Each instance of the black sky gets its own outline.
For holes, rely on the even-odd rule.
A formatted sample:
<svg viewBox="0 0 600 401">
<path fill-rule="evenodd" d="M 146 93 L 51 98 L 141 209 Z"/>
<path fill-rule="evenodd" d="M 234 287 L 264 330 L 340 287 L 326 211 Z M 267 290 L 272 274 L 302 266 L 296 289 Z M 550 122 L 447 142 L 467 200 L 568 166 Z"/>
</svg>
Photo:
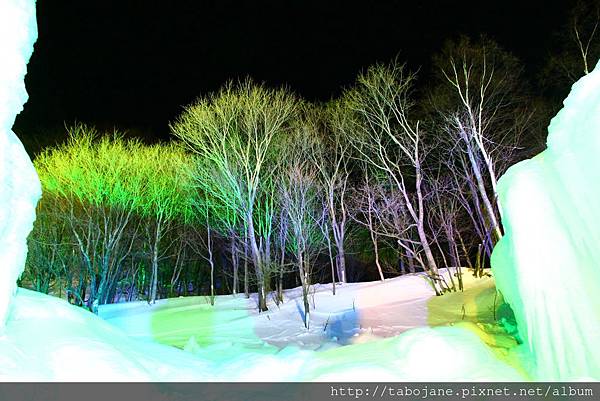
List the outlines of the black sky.
<svg viewBox="0 0 600 401">
<path fill-rule="evenodd" d="M 552 33 L 564 23 L 572 1 L 504 0 L 459 1 L 373 0 L 359 2 L 326 0 L 316 1 L 285 0 L 269 1 L 217 0 L 119 0 L 37 0 L 38 37 L 26 81 L 30 99 L 15 128 L 19 136 L 44 135 L 44 127 L 60 126 L 75 120 L 111 127 L 135 128 L 147 135 L 165 138 L 168 132 L 168 122 L 177 115 L 183 106 L 198 96 L 216 89 L 228 79 L 249 75 L 270 85 L 285 84 L 304 97 L 314 100 L 326 100 L 339 93 L 341 88 L 352 83 L 358 71 L 377 61 L 388 61 L 398 54 L 413 69 L 420 68 L 425 75 L 432 54 L 439 50 L 444 41 L 462 33 L 474 36 L 484 33 L 518 56 L 531 70 L 542 64 L 552 46 Z"/>
</svg>

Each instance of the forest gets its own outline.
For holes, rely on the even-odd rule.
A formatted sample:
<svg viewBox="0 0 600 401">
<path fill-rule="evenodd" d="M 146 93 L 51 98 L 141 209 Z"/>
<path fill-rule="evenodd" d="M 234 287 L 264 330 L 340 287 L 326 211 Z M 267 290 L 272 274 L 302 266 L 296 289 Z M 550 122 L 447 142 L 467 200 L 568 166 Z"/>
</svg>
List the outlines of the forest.
<svg viewBox="0 0 600 401">
<path fill-rule="evenodd" d="M 286 87 L 273 88 L 250 78 L 227 82 L 219 90 L 188 104 L 170 125 L 171 141 L 151 143 L 116 130 L 107 133 L 82 122 L 67 124 L 68 140 L 37 153 L 33 161 L 43 187 L 25 269 L 19 285 L 66 299 L 95 313 L 101 304 L 139 300 L 152 303 L 161 298 L 195 295 L 207 296 L 212 304 L 218 294 L 257 295 L 257 310 L 266 312 L 268 300 L 282 302 L 284 288 L 302 287 L 305 326 L 309 326 L 311 289 L 314 283 L 332 282 L 334 295 L 337 286 L 349 282 L 382 280 L 417 271 L 425 272 L 436 295 L 462 290 L 461 269 L 471 269 L 475 275 L 484 275 L 494 245 L 504 235 L 496 186 L 498 178 L 512 165 L 544 149 L 546 128 L 571 84 L 591 70 L 600 53 L 597 14 L 577 8 L 551 55 L 535 74 L 491 39 L 462 37 L 447 42 L 433 59 L 431 71 L 411 71 L 400 57 L 365 68 L 340 96 L 322 104 L 305 100 Z"/>
</svg>

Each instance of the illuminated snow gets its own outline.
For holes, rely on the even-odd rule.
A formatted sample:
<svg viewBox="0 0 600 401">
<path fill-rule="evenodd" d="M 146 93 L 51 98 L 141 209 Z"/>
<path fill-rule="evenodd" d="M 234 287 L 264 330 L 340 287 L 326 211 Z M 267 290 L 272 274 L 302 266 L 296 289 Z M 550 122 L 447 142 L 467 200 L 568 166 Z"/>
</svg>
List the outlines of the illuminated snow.
<svg viewBox="0 0 600 401">
<path fill-rule="evenodd" d="M 163 300 L 152 306 L 142 302 L 106 305 L 100 312 L 108 321 L 59 299 L 19 288 L 5 334 L 0 339 L 0 380 L 101 381 L 314 381 L 449 380 L 522 380 L 526 377 L 497 355 L 479 324 L 462 323 L 458 296 L 444 308 L 435 306 L 436 322 L 441 323 L 461 322 L 452 327 L 421 327 L 430 317 L 429 303 L 435 298 L 430 286 L 419 286 L 424 276 L 410 275 L 382 282 L 345 284 L 334 297 L 326 284 L 317 289 L 315 316 L 310 332 L 305 329 L 296 306 L 301 300 L 301 288 L 285 291 L 286 302 L 280 309 L 271 303 L 269 314 L 256 314 L 254 301 L 242 297 L 218 296 L 215 309 L 209 306 L 204 296 Z M 477 283 L 466 277 L 467 288 L 464 299 L 487 299 L 478 305 L 480 320 L 490 319 L 493 296 L 493 279 Z M 332 338 L 333 332 L 322 329 L 331 315 L 330 322 L 343 317 L 350 310 L 356 316 L 334 332 L 345 339 Z M 382 335 L 402 334 L 384 339 L 372 332 Z M 175 344 L 182 349 L 156 343 Z M 363 322 L 369 322 L 374 326 L 366 327 Z"/>
<path fill-rule="evenodd" d="M 40 184 L 32 164 L 21 143 L 11 130 L 17 115 L 28 98 L 24 83 L 27 63 L 32 52 L 37 33 L 35 17 L 35 2 L 30 0 L 2 0 L 0 4 L 0 188 L 0 272 L 0 332 L 2 331 L 10 306 L 11 300 L 16 290 L 16 280 L 23 271 L 27 251 L 26 238 L 31 230 L 35 215 L 35 207 L 41 193 Z"/>
<path fill-rule="evenodd" d="M 503 224 L 507 233 L 493 251 L 492 264 L 498 287 L 514 310 L 521 336 L 529 348 L 534 360 L 534 377 L 541 380 L 570 380 L 590 378 L 600 379 L 600 268 L 600 67 L 575 83 L 562 109 L 549 125 L 548 149 L 530 160 L 524 161 L 509 169 L 499 182 L 500 202 L 503 206 Z"/>
<path fill-rule="evenodd" d="M 219 296 L 213 308 L 205 297 L 191 297 L 161 300 L 154 305 L 143 303 L 103 305 L 99 315 L 138 341 L 148 342 L 153 340 L 179 347 L 214 366 L 210 373 L 218 380 L 295 380 L 340 381 L 463 380 L 522 380 L 527 377 L 509 364 L 507 359 L 499 358 L 497 353 L 508 353 L 516 344 L 508 336 L 486 333 L 484 325 L 472 322 L 493 321 L 494 283 L 492 278 L 476 279 L 469 273 L 464 276 L 467 291 L 450 295 L 446 302 L 439 302 L 444 298 L 436 297 L 422 274 L 409 275 L 381 282 L 346 284 L 337 288 L 337 293 L 333 297 L 330 285 L 316 285 L 312 300 L 313 320 L 309 331 L 303 326 L 298 306 L 302 301 L 301 287 L 284 291 L 285 301 L 280 307 L 271 304 L 268 312 L 256 314 L 255 300 L 237 296 Z M 452 327 L 427 327 L 428 323 L 436 325 L 457 324 Z"/>
</svg>

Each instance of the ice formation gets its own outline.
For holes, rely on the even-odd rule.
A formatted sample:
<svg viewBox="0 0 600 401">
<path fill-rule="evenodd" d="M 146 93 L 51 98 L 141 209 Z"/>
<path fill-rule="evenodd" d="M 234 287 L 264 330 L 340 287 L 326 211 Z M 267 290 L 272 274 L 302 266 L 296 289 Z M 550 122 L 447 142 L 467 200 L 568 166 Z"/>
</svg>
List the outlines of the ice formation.
<svg viewBox="0 0 600 401">
<path fill-rule="evenodd" d="M 532 159 L 524 161 L 510 168 L 499 182 L 500 201 L 503 207 L 503 223 L 506 234 L 493 251 L 492 264 L 497 286 L 514 310 L 521 336 L 528 347 L 535 363 L 535 378 L 539 380 L 559 380 L 600 379 L 600 260 L 600 67 L 578 81 L 565 101 L 564 107 L 550 123 L 546 150 Z"/>
<path fill-rule="evenodd" d="M 23 270 L 27 251 L 26 237 L 31 230 L 35 215 L 35 207 L 41 194 L 41 187 L 36 173 L 31 161 L 21 143 L 11 130 L 16 117 L 21 110 L 28 97 L 24 82 L 27 63 L 33 50 L 33 44 L 37 37 L 34 0 L 1 0 L 0 5 L 0 89 L 0 307 L 0 332 L 3 329 L 9 309 L 11 300 L 16 290 L 16 280 Z"/>
</svg>

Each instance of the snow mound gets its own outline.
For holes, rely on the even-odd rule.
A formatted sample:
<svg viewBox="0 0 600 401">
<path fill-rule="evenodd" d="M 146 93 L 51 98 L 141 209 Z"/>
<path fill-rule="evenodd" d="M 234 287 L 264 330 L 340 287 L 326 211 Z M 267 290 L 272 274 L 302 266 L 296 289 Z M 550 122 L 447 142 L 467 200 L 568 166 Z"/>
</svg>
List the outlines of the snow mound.
<svg viewBox="0 0 600 401">
<path fill-rule="evenodd" d="M 532 159 L 524 161 L 510 168 L 499 182 L 499 195 L 503 213 L 503 223 L 506 234 L 494 249 L 492 263 L 497 286 L 514 310 L 520 334 L 534 359 L 534 376 L 539 380 L 575 380 L 585 378 L 600 379 L 600 279 L 600 164 L 600 66 L 574 84 L 563 108 L 550 123 L 547 149 Z"/>
<path fill-rule="evenodd" d="M 316 366 L 311 367 L 311 380 L 324 381 L 502 381 L 523 381 L 525 376 L 507 363 L 501 362 L 494 353 L 468 325 L 432 328 L 428 327 L 412 329 L 394 338 L 340 348 L 318 355 Z"/>
<path fill-rule="evenodd" d="M 7 322 L 4 335 L 0 339 L 0 381 L 170 381 L 203 380 L 209 370 L 207 364 L 187 353 L 175 348 L 147 342 L 134 341 L 96 316 L 80 308 L 70 305 L 63 300 L 32 291 L 19 288 L 14 301 L 13 312 Z"/>
</svg>

